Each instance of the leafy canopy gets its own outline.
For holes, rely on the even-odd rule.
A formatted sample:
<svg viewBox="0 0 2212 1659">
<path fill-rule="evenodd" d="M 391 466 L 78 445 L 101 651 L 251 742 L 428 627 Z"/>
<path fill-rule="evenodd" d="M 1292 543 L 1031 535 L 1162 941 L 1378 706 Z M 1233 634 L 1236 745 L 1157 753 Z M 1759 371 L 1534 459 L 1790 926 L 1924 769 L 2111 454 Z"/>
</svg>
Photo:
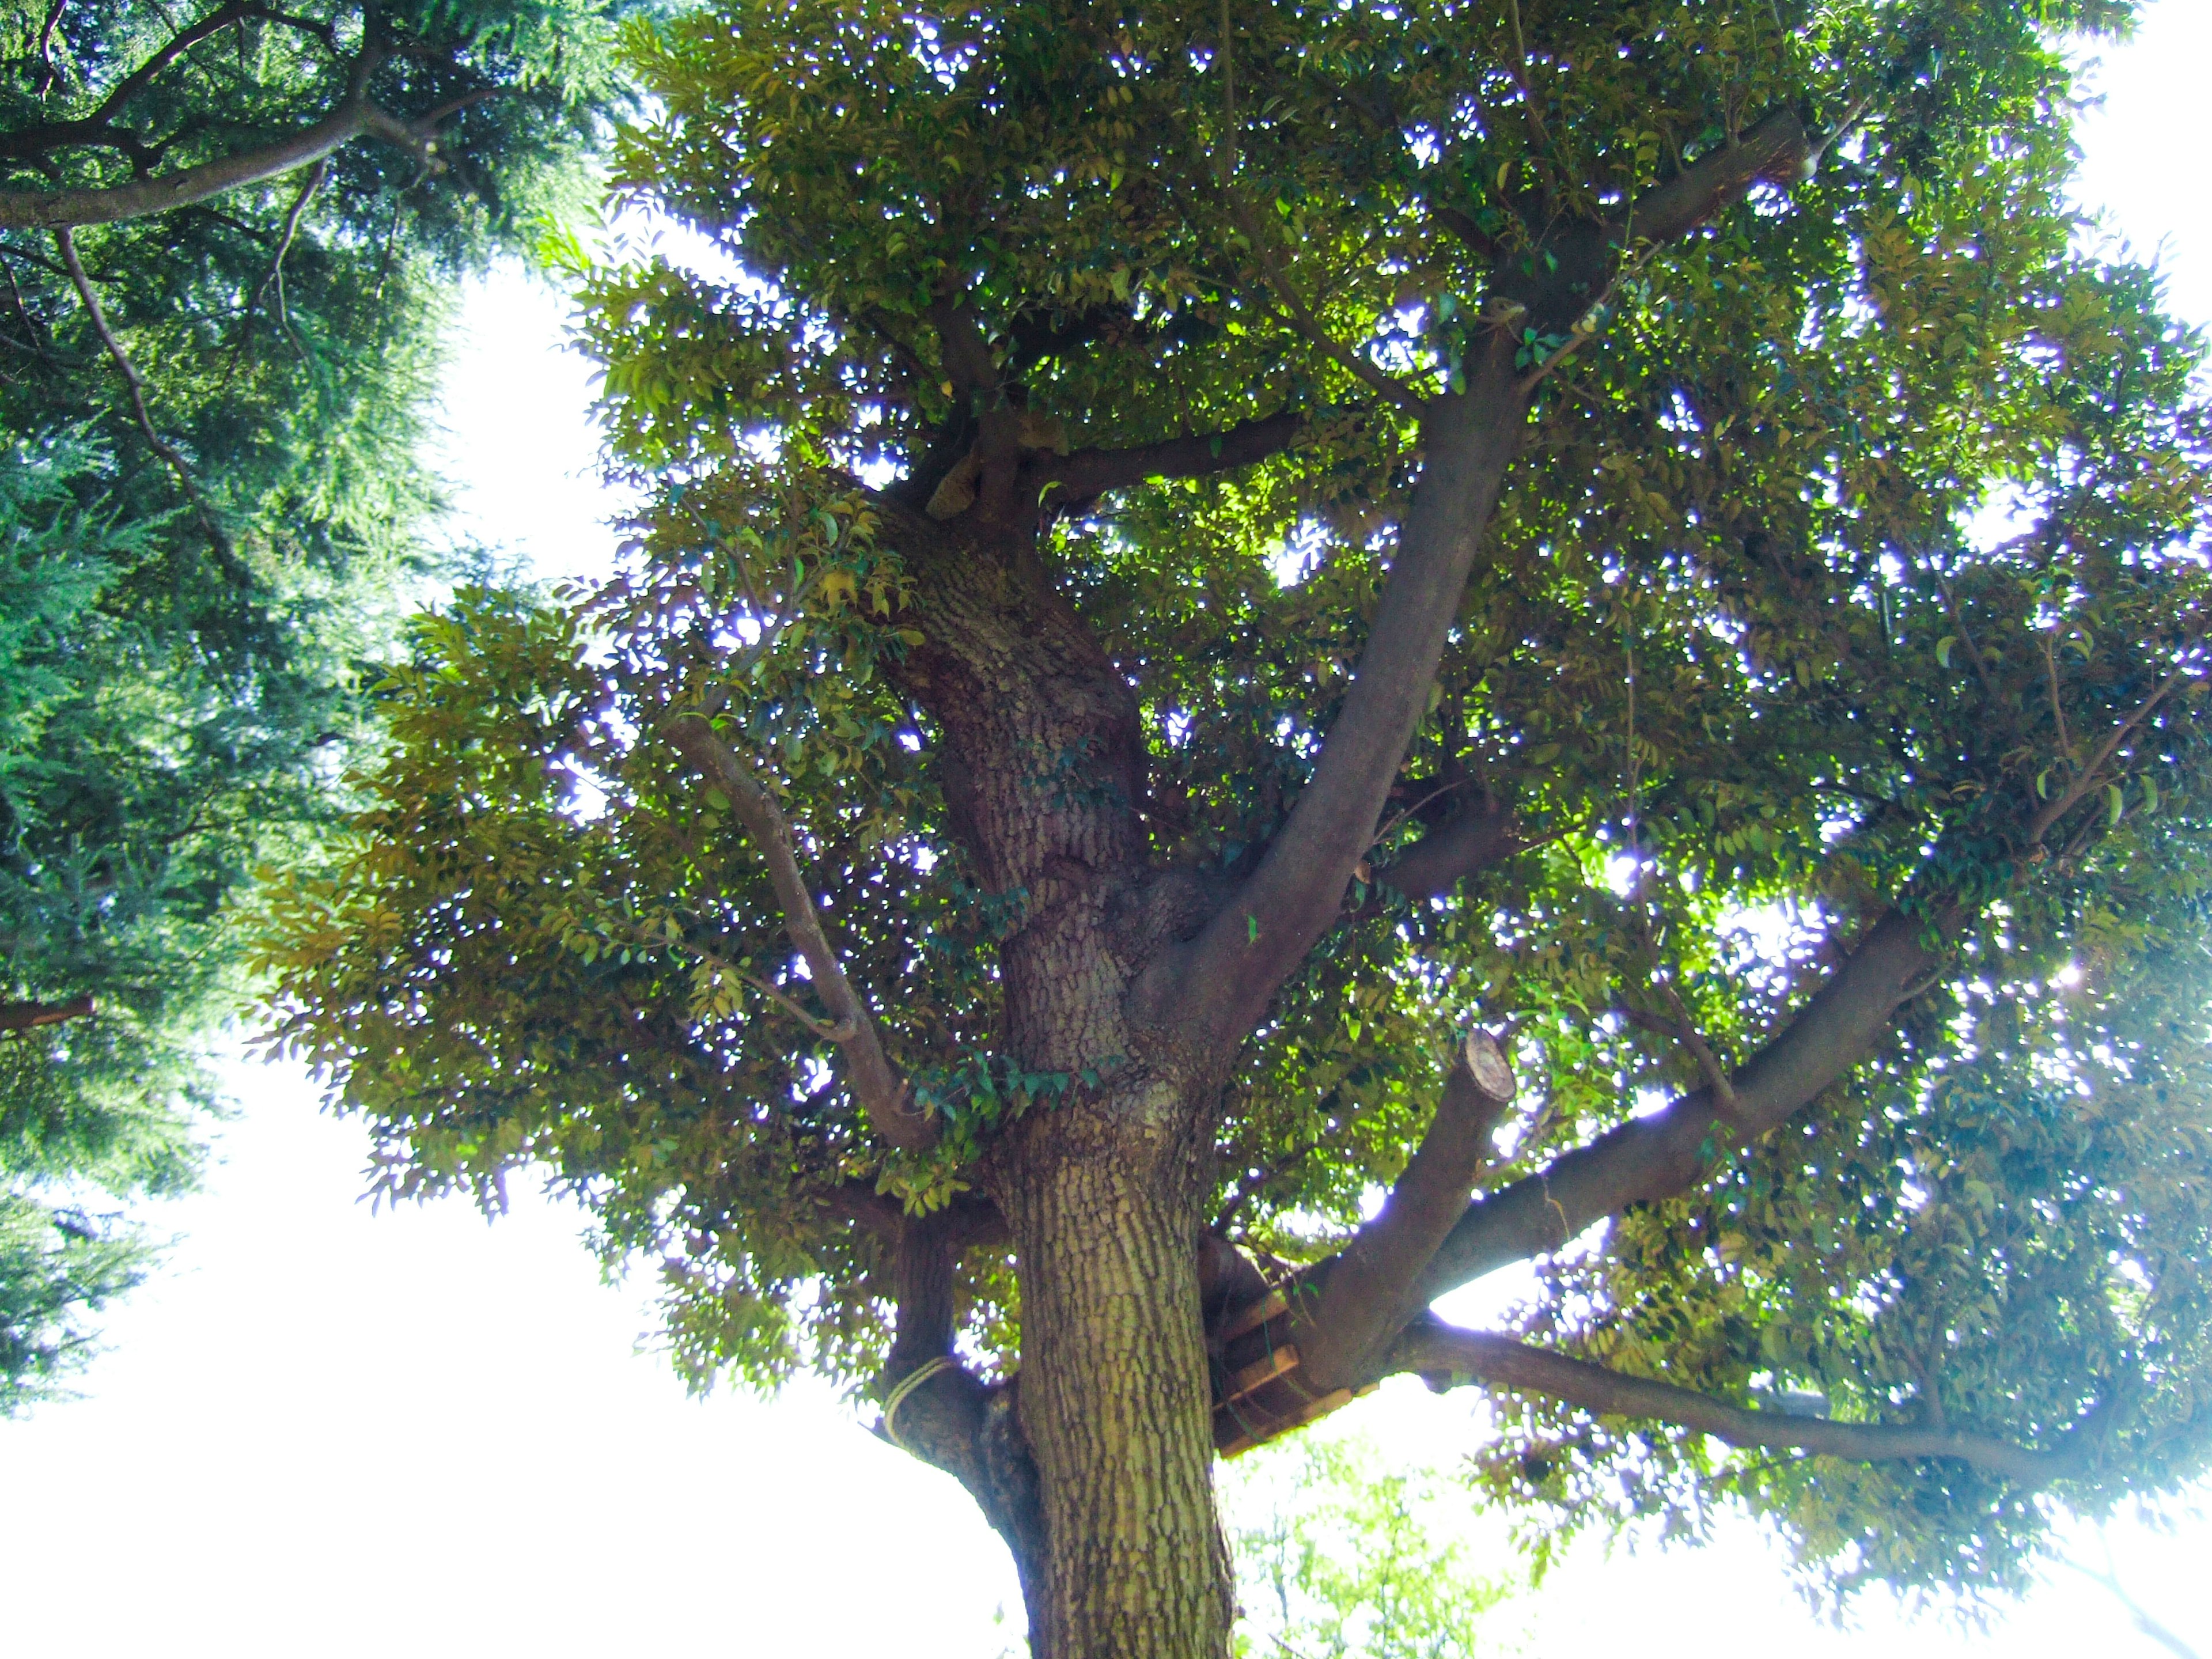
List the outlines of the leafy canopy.
<svg viewBox="0 0 2212 1659">
<path fill-rule="evenodd" d="M 1218 1120 L 1219 1229 L 1254 1253 L 1298 1263 L 1334 1252 L 1420 1137 L 1463 1018 L 1506 1029 L 1532 1109 L 1502 1133 L 1486 1185 L 1504 1189 L 1761 1055 L 1850 947 L 1893 908 L 1946 951 L 1878 1048 L 1781 1129 L 1741 1146 L 1717 1129 L 1680 1195 L 1634 1204 L 1547 1258 L 1516 1332 L 1544 1346 L 1751 1408 L 1806 1401 L 1838 1421 L 2088 1444 L 2058 1498 L 2091 1511 L 2202 1470 L 2212 1316 L 2196 1266 L 2212 1245 L 2206 1010 L 2208 446 L 2199 340 L 2162 314 L 2155 272 L 2103 252 L 2063 204 L 2075 98 L 2063 41 L 2126 23 L 2124 5 L 2007 0 L 1244 6 L 1229 16 L 1031 2 L 980 8 L 727 3 L 627 37 L 655 105 L 621 140 L 618 191 L 696 233 L 590 271 L 584 298 L 613 461 L 653 492 L 622 574 L 588 595 L 472 592 L 424 620 L 381 690 L 394 732 L 342 870 L 276 901 L 284 1037 L 375 1132 L 390 1191 L 496 1193 L 507 1170 L 542 1164 L 592 1211 L 610 1258 L 658 1261 L 678 1364 L 768 1383 L 803 1364 L 860 1383 L 883 1360 L 891 1289 L 872 1206 L 964 1211 L 975 1160 L 1012 1115 L 1045 1112 L 1096 1078 L 1031 1066 L 1007 1042 L 1000 952 L 1032 897 L 994 882 L 947 795 L 941 722 L 913 694 L 908 520 L 1036 514 L 1036 560 L 1139 696 L 1149 774 L 1138 812 L 1150 858 L 1231 891 L 1281 828 L 1345 700 L 1424 460 L 1421 399 L 1448 398 L 1503 331 L 1534 406 L 1387 811 L 1337 927 L 1238 1051 Z M 1482 1479 L 1550 1529 L 1648 1513 L 1693 1530 L 1726 1498 L 1771 1517 L 1822 1581 L 2016 1584 L 2056 1511 L 2050 1497 L 1941 1456 L 1856 1465 L 1750 1449 L 1529 1392 L 1515 1397 Z M 734 805 L 656 739 L 671 711 L 704 702 L 781 804 L 850 977 L 944 1137 L 926 1154 L 896 1151 L 860 1107 Z M 1815 137 L 1811 161 L 1664 241 L 1592 233 L 1779 111 Z M 983 1232 L 960 1269 L 963 1350 L 987 1368 L 1018 1357 L 1014 1262 Z M 977 434 L 1005 434 L 1051 483 L 1012 507 L 978 501 Z M 1492 823 L 1492 856 L 1431 888 L 1407 873 L 1433 832 Z M 1095 787 L 1080 755 L 1036 754 L 1038 795 Z M 1581 260 L 1602 277 L 1564 301 L 1554 276 Z"/>
</svg>

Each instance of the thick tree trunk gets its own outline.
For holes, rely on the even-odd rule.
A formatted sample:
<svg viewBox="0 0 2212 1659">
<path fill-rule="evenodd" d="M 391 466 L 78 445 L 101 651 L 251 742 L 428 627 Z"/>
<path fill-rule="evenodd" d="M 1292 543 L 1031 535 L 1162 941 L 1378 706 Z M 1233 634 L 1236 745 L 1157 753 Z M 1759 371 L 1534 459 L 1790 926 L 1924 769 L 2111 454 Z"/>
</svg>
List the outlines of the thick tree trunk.
<svg viewBox="0 0 2212 1659">
<path fill-rule="evenodd" d="M 1028 1609 L 1037 1659 L 1214 1659 L 1226 1652 L 1232 1612 L 1227 1558 L 1213 1506 L 1208 1377 L 1194 1245 L 1200 1226 L 1183 1104 L 1165 1085 L 1149 1100 L 1141 1085 L 1026 1124 L 1006 1184 L 1020 1264 L 1024 1333 L 1019 1419 L 1036 1468 L 1047 1544 L 1042 1595 Z"/>
<path fill-rule="evenodd" d="M 1019 899 L 1021 920 L 1000 946 L 1002 1049 L 1025 1069 L 1100 1080 L 1035 1103 L 1004 1129 L 981 1175 L 1012 1230 L 1021 1291 L 1022 1359 L 1011 1394 L 1024 1466 L 1022 1502 L 985 1504 L 1021 1564 L 1036 1659 L 1226 1659 L 1232 1610 L 1226 1553 L 1212 1504 L 1209 1377 L 1195 1261 L 1213 1095 L 1175 1053 L 1160 1054 L 1126 1012 L 1131 978 L 1174 937 L 1181 903 L 1149 867 L 1141 819 L 1146 769 L 1139 713 L 1128 680 L 1050 582 L 1024 527 L 966 544 L 918 522 L 905 526 L 918 586 L 910 613 L 924 636 L 894 671 L 941 725 L 939 769 L 952 825 L 987 889 Z M 946 1462 L 984 1493 L 996 1491 L 963 1444 Z"/>
</svg>

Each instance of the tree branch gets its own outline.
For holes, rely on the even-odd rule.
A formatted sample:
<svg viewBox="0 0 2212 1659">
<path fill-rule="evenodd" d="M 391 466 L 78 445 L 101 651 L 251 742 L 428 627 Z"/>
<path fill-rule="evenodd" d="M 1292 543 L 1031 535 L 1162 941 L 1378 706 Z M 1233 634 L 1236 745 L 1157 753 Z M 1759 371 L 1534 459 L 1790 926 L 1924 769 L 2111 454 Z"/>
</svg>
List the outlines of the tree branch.
<svg viewBox="0 0 2212 1659">
<path fill-rule="evenodd" d="M 0 1031 L 17 1031 L 64 1023 L 93 1015 L 96 1011 L 94 999 L 87 994 L 62 1003 L 50 1004 L 33 1000 L 0 1003 Z"/>
<path fill-rule="evenodd" d="M 1240 1038 L 1280 982 L 1336 921 L 1355 866 L 1365 857 L 1408 741 L 1426 710 L 1428 692 L 1507 466 L 1522 442 L 1527 403 L 1514 386 L 1511 341 L 1492 334 L 1468 366 L 1468 390 L 1434 399 L 1424 421 L 1424 470 L 1403 521 L 1398 551 L 1353 682 L 1312 776 L 1254 876 L 1188 945 L 1164 956 L 1139 981 L 1135 994 L 1141 1016 L 1222 1042 Z"/>
<path fill-rule="evenodd" d="M 1427 1317 L 1407 1329 L 1389 1351 L 1388 1370 L 1419 1373 L 1446 1387 L 1463 1376 L 1542 1394 L 1601 1416 L 1649 1419 L 1679 1425 L 1740 1447 L 1791 1449 L 1857 1462 L 1940 1459 L 1954 1461 L 2038 1488 L 2075 1473 L 2093 1448 L 2080 1423 L 2064 1431 L 2059 1447 L 2039 1451 L 2003 1439 L 1931 1428 L 1845 1422 L 1748 1409 L 1654 1380 L 1633 1377 L 1496 1334 L 1462 1329 Z"/>
<path fill-rule="evenodd" d="M 152 449 L 170 468 L 225 565 L 235 564 L 235 556 L 228 536 L 215 517 L 179 451 L 161 436 L 151 419 L 142 376 L 110 326 L 96 291 L 87 276 L 76 248 L 72 230 L 65 226 L 55 229 L 54 237 L 64 267 L 96 335 L 125 380 L 136 421 Z"/>
<path fill-rule="evenodd" d="M 38 191 L 0 191 L 0 230 L 69 227 L 117 222 L 189 205 L 240 186 L 279 177 L 319 160 L 369 130 L 367 102 L 350 97 L 322 120 L 271 144 L 115 186 Z"/>
<path fill-rule="evenodd" d="M 1932 920 L 1892 909 L 1886 911 L 1787 1026 L 1729 1078 L 1735 1099 L 1733 1111 L 1724 1109 L 1710 1086 L 1680 1097 L 1656 1113 L 1630 1121 L 1466 1210 L 1419 1280 L 1416 1300 L 1423 1304 L 1499 1267 L 1559 1247 L 1589 1224 L 1633 1203 L 1654 1201 L 1686 1191 L 1705 1176 L 1721 1136 L 1753 1139 L 1778 1127 L 1849 1072 L 1887 1030 L 1898 1008 L 1921 991 L 1926 974 L 1942 960 L 1927 935 L 1954 933 L 1961 919 L 1950 910 Z"/>
<path fill-rule="evenodd" d="M 318 161 L 356 138 L 370 135 L 410 151 L 434 167 L 434 140 L 439 125 L 457 112 L 502 94 L 505 88 L 488 86 L 456 97 L 414 118 L 401 118 L 378 106 L 367 94 L 369 78 L 389 54 L 386 48 L 370 46 L 352 60 L 345 94 L 324 118 L 266 145 L 123 185 L 59 190 L 0 191 L 0 230 L 64 228 L 114 222 L 188 206 L 246 185 L 277 178 Z M 215 15 L 219 19 L 276 15 L 252 7 L 234 7 Z"/>
<path fill-rule="evenodd" d="M 1740 137 L 1704 155 L 1669 179 L 1657 185 L 1637 199 L 1618 228 L 1619 237 L 1657 244 L 1673 241 L 1707 222 L 1717 211 L 1743 196 L 1753 184 L 1763 181 L 1784 185 L 1797 179 L 1813 151 L 1801 119 L 1792 112 L 1778 111 L 1765 117 Z"/>
<path fill-rule="evenodd" d="M 2030 847 L 2038 846 L 2054 826 L 2103 781 L 2103 770 L 2130 733 L 2146 720 L 2173 690 L 2186 679 L 2203 676 L 2203 667 L 2185 664 L 2171 671 L 2146 700 L 2112 730 L 2067 790 L 2039 809 L 2027 827 L 2027 842 Z"/>
<path fill-rule="evenodd" d="M 1409 1295 L 1419 1275 L 1465 1209 L 1470 1188 L 1489 1151 L 1489 1133 L 1516 1092 L 1513 1072 L 1497 1041 L 1478 1028 L 1466 1033 L 1425 1137 L 1380 1211 L 1331 1261 L 1309 1324 L 1293 1328 L 1306 1387 L 1323 1394 L 1358 1382 L 1376 1352 L 1397 1332 L 1414 1309 Z"/>
<path fill-rule="evenodd" d="M 1262 460 L 1291 446 L 1310 424 L 1308 416 L 1289 410 L 1240 423 L 1218 434 L 1188 435 L 1124 449 L 1086 449 L 1047 461 L 1038 472 L 1042 482 L 1060 483 L 1067 500 L 1086 500 L 1112 489 L 1131 486 L 1154 478 L 1187 478 L 1234 470 Z"/>
<path fill-rule="evenodd" d="M 1513 810 L 1502 801 L 1486 794 L 1426 834 L 1393 862 L 1376 872 L 1376 880 L 1418 901 L 1449 895 L 1462 879 L 1523 849 L 1524 842 L 1515 831 Z"/>
<path fill-rule="evenodd" d="M 814 987 L 838 1024 L 836 1036 L 855 1095 L 880 1133 L 894 1146 L 907 1151 L 924 1151 L 937 1139 L 938 1124 L 911 1105 L 906 1085 L 888 1060 L 871 1015 L 851 985 L 826 933 L 798 863 L 793 834 L 778 801 L 701 712 L 688 711 L 672 717 L 662 728 L 666 738 L 692 764 L 722 789 L 766 865 L 783 912 L 785 931 L 806 963 Z"/>
<path fill-rule="evenodd" d="M 1353 684 L 1306 787 L 1255 875 L 1188 945 L 1155 962 L 1134 988 L 1137 1014 L 1209 1042 L 1237 1041 L 1261 1015 L 1270 995 L 1339 918 L 1345 889 L 1371 841 L 1387 793 L 1426 707 L 1427 695 L 1505 473 L 1522 442 L 1536 378 L 1518 376 L 1512 335 L 1499 327 L 1484 333 L 1466 363 L 1467 391 L 1420 402 L 1424 468 L 1401 530 L 1399 550 Z M 1607 266 L 1616 266 L 1631 236 L 1650 243 L 1682 235 L 1763 179 L 1793 179 L 1808 150 L 1802 122 L 1784 111 L 1765 118 L 1740 140 L 1707 155 L 1636 203 L 1629 226 L 1593 233 Z M 1257 227 L 1250 228 L 1255 254 L 1273 270 Z M 1568 270 L 1551 281 L 1574 284 L 1586 276 Z"/>
</svg>

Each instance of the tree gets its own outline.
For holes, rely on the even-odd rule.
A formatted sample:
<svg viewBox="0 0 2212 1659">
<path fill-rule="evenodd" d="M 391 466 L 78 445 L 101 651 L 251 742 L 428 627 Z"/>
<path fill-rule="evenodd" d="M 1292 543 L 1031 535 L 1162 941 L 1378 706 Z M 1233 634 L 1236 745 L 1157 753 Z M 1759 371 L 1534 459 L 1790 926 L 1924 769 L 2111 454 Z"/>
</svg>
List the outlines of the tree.
<svg viewBox="0 0 2212 1659">
<path fill-rule="evenodd" d="M 1225 1506 L 1231 1517 L 1247 1516 L 1232 1532 L 1242 1620 L 1237 1652 L 1279 1659 L 1468 1659 L 1490 1644 L 1478 1641 L 1478 1624 L 1511 1594 L 1509 1584 L 1483 1578 L 1465 1541 L 1449 1535 L 1458 1492 L 1432 1472 L 1387 1469 L 1373 1443 L 1341 1438 L 1286 1447 L 1279 1463 L 1256 1473 L 1245 1464 Z"/>
<path fill-rule="evenodd" d="M 206 1037 L 244 994 L 227 913 L 258 863 L 306 856 L 337 814 L 341 757 L 369 732 L 356 665 L 389 650 L 395 624 L 422 578 L 437 487 L 417 459 L 453 277 L 501 250 L 528 246 L 544 216 L 578 195 L 612 82 L 602 8 L 587 3 L 384 11 L 324 3 L 289 9 L 225 4 L 181 27 L 145 0 L 97 0 L 10 15 L 0 95 L 1 410 L 14 441 L 0 454 L 0 1413 L 40 1396 L 87 1351 L 85 1316 L 143 1274 L 145 1243 L 118 1212 L 133 1195 L 177 1191 L 197 1164 L 191 1125 L 212 1103 L 198 1063 Z M 340 94 L 383 112 L 373 142 L 242 170 L 232 164 Z"/>
<path fill-rule="evenodd" d="M 877 1389 L 886 1436 L 964 1482 L 1013 1552 L 1040 1656 L 1218 1656 L 1231 1618 L 1210 1468 L 1405 1372 L 1508 1400 L 1487 1482 L 1548 1533 L 1644 1513 L 1692 1530 L 1724 1499 L 1765 1515 L 1831 1589 L 1880 1579 L 1997 1594 L 2031 1573 L 2051 1515 L 2169 1487 L 2204 1466 L 2206 1310 L 2206 431 L 2197 341 L 2160 315 L 2155 274 L 2075 245 L 2065 33 L 2124 27 L 2124 5 L 1869 1 L 1235 7 L 1220 17 L 1036 2 L 957 9 L 731 3 L 629 39 L 656 106 L 620 146 L 618 191 L 692 226 L 715 258 L 643 250 L 586 287 L 612 456 L 653 498 L 621 574 L 568 600 L 477 591 L 426 620 L 384 686 L 394 733 L 342 870 L 279 895 L 266 925 L 289 1047 L 375 1134 L 385 1191 L 497 1195 L 507 1170 L 542 1164 L 592 1211 L 609 1257 L 658 1260 L 678 1363 L 766 1383 L 804 1364 Z M 1455 1328 L 1428 1304 L 1496 1267 L 1535 1260 L 1542 1293 L 1507 1329 Z"/>
</svg>

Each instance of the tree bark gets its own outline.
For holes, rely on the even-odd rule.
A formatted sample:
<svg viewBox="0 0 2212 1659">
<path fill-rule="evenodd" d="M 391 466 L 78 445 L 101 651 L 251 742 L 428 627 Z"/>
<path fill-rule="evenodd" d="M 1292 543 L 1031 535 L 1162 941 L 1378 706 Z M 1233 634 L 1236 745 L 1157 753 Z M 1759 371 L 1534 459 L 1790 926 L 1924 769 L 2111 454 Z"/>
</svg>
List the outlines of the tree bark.
<svg viewBox="0 0 2212 1659">
<path fill-rule="evenodd" d="M 1017 1133 L 1006 1192 L 1020 1263 L 1024 1334 L 1019 1419 L 1036 1469 L 1047 1546 L 1042 1595 L 1029 1607 L 1033 1649 L 1040 1659 L 1214 1659 L 1226 1653 L 1233 1609 L 1227 1552 L 1214 1510 L 1209 1382 L 1194 1250 L 1201 1224 L 1186 1103 L 1172 1085 L 1125 1083 L 1110 1097 L 1029 1119 Z"/>
</svg>

